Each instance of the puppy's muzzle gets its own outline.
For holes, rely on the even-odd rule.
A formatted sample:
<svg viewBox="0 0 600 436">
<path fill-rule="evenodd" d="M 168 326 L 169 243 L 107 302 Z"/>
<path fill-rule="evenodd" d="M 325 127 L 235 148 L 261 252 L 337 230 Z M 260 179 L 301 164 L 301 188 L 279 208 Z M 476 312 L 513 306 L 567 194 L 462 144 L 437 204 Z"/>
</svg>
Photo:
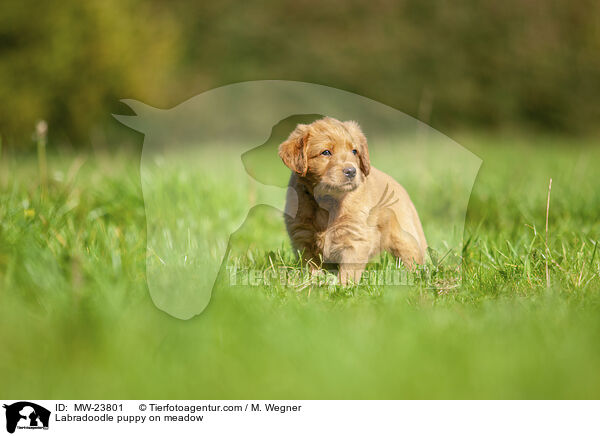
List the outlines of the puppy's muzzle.
<svg viewBox="0 0 600 436">
<path fill-rule="evenodd" d="M 356 175 L 356 168 L 352 167 L 345 167 L 347 168 L 343 168 L 342 173 L 349 179 L 353 179 Z"/>
</svg>

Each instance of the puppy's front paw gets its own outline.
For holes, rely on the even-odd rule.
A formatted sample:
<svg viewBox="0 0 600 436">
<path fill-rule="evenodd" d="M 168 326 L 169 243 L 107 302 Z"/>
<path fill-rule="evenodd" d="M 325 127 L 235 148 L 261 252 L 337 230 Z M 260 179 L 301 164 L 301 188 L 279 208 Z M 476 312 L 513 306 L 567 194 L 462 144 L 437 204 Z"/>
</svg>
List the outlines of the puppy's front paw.
<svg viewBox="0 0 600 436">
<path fill-rule="evenodd" d="M 342 286 L 355 285 L 359 284 L 362 274 L 364 267 L 360 268 L 349 268 L 341 267 L 338 274 L 339 282 Z"/>
</svg>

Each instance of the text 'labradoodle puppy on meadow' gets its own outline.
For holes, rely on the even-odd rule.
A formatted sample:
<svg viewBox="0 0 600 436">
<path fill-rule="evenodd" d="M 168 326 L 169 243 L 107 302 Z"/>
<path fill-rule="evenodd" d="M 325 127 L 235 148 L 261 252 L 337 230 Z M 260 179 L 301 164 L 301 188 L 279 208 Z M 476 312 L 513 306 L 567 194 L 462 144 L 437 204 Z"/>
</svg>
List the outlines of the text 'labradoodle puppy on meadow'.
<svg viewBox="0 0 600 436">
<path fill-rule="evenodd" d="M 286 202 L 285 222 L 294 249 L 301 253 L 302 260 L 316 270 L 322 262 L 338 264 L 340 284 L 345 285 L 350 281 L 358 283 L 368 261 L 372 257 L 385 250 L 402 260 L 403 264 L 410 268 L 424 262 L 427 243 L 417 212 L 405 189 L 390 176 L 370 166 L 367 141 L 358 124 L 352 120 L 344 122 L 327 117 L 309 124 L 299 124 L 286 140 L 279 147 L 279 155 L 287 167 L 292 170 Z"/>
</svg>

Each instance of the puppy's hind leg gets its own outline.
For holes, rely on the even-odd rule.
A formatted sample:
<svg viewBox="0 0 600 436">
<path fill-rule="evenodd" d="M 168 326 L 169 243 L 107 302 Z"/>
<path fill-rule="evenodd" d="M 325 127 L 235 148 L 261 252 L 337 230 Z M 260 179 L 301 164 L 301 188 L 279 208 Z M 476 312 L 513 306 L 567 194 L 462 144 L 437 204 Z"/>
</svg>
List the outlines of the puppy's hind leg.
<svg viewBox="0 0 600 436">
<path fill-rule="evenodd" d="M 391 252 L 395 257 L 400 258 L 406 267 L 412 270 L 415 263 L 421 265 L 424 263 L 424 257 L 417 241 L 411 234 L 401 229 L 398 232 L 391 236 L 391 243 L 387 250 Z"/>
<path fill-rule="evenodd" d="M 401 228 L 394 213 L 390 211 L 380 218 L 385 219 L 386 225 L 380 227 L 382 233 L 381 237 L 382 241 L 383 249 L 393 254 L 396 258 L 400 258 L 405 266 L 410 269 L 413 269 L 415 263 L 421 265 L 424 263 L 424 253 L 415 237 Z"/>
</svg>

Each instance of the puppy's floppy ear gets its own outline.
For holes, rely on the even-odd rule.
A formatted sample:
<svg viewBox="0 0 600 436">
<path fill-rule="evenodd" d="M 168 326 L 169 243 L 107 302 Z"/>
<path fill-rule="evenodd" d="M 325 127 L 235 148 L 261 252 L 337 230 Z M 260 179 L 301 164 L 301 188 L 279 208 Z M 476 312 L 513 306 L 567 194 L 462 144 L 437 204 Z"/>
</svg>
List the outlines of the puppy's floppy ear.
<svg viewBox="0 0 600 436">
<path fill-rule="evenodd" d="M 358 124 L 354 121 L 348 121 L 344 123 L 349 131 L 356 142 L 359 160 L 360 162 L 360 169 L 366 177 L 370 172 L 371 167 L 370 162 L 367 140 L 361 129 Z"/>
<path fill-rule="evenodd" d="M 306 154 L 309 134 L 308 129 L 308 125 L 302 124 L 298 124 L 294 131 L 291 133 L 286 141 L 280 144 L 279 149 L 279 156 L 288 168 L 302 176 L 306 175 L 308 168 L 308 159 Z"/>
</svg>

